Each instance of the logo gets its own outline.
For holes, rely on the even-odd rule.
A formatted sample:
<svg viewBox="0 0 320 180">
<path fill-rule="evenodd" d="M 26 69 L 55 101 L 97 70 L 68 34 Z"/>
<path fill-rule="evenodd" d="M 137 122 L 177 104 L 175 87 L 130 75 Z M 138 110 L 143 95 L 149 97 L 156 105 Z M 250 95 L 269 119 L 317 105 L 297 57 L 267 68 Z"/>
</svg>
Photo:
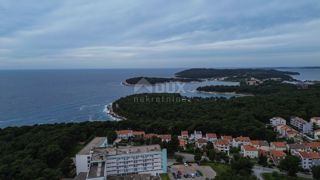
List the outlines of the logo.
<svg viewBox="0 0 320 180">
<path fill-rule="evenodd" d="M 141 78 L 134 86 L 133 90 L 135 94 L 144 93 L 185 93 L 184 87 L 185 85 L 185 83 L 177 82 L 170 82 L 155 84 L 150 83 L 147 79 L 143 78 Z"/>
</svg>

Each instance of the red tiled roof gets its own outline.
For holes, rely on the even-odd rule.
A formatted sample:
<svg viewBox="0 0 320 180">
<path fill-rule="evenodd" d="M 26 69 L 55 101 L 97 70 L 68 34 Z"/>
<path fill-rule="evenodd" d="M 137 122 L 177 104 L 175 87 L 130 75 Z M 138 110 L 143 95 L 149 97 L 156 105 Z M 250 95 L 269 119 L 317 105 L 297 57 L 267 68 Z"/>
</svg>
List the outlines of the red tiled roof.
<svg viewBox="0 0 320 180">
<path fill-rule="evenodd" d="M 277 148 L 286 148 L 286 143 L 284 142 L 270 142 Z"/>
<path fill-rule="evenodd" d="M 237 141 L 248 142 L 250 141 L 250 138 L 249 137 L 245 137 L 241 136 L 239 138 L 238 136 L 235 140 Z"/>
<path fill-rule="evenodd" d="M 181 139 L 179 141 L 179 145 L 181 146 L 185 146 L 187 143 L 185 140 Z"/>
<path fill-rule="evenodd" d="M 278 158 L 285 157 L 286 155 L 287 154 L 282 151 L 279 151 L 273 150 L 271 151 L 270 152 L 271 156 Z"/>
<path fill-rule="evenodd" d="M 217 138 L 217 135 L 214 133 L 207 133 L 206 136 L 208 138 Z"/>
<path fill-rule="evenodd" d="M 300 155 L 305 159 L 320 159 L 320 153 L 318 152 L 299 152 Z"/>
<path fill-rule="evenodd" d="M 188 131 L 181 131 L 181 136 L 188 136 Z"/>
<path fill-rule="evenodd" d="M 320 148 L 320 142 L 311 142 L 309 143 L 305 143 L 305 146 L 308 148 Z"/>
<path fill-rule="evenodd" d="M 257 148 L 253 147 L 255 146 L 249 145 L 244 145 L 243 147 L 245 151 L 257 151 Z"/>
<path fill-rule="evenodd" d="M 133 135 L 137 136 L 141 136 L 145 135 L 145 132 L 143 131 L 133 131 Z"/>
<path fill-rule="evenodd" d="M 117 133 L 115 134 L 119 135 L 123 135 L 132 134 L 132 130 L 120 130 L 115 132 Z"/>
<path fill-rule="evenodd" d="M 225 140 L 232 141 L 233 137 L 232 139 L 232 136 L 221 136 L 221 139 Z"/>
<path fill-rule="evenodd" d="M 219 140 L 214 143 L 217 145 L 229 145 L 229 141 L 224 139 L 223 140 Z"/>
</svg>

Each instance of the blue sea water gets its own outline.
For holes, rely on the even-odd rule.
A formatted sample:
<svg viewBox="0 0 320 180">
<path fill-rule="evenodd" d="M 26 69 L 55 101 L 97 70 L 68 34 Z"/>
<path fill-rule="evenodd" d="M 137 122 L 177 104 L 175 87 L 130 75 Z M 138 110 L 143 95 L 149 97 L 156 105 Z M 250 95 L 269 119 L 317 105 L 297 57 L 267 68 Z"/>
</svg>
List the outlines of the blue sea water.
<svg viewBox="0 0 320 180">
<path fill-rule="evenodd" d="M 174 73 L 183 69 L 107 69 L 105 70 L 4 70 L 0 71 L 0 128 L 11 126 L 66 122 L 78 122 L 92 120 L 112 120 L 105 112 L 105 106 L 122 97 L 135 93 L 134 88 L 129 86 L 125 86 L 120 83 L 127 78 L 138 76 L 165 77 L 172 77 Z M 211 84 L 234 85 L 234 83 L 222 82 L 204 82 L 200 83 L 186 83 L 183 88 L 185 90 L 181 95 L 190 96 L 199 96 L 203 97 L 220 96 L 226 97 L 226 95 L 218 94 L 209 94 L 197 93 L 193 91 L 199 86 Z M 309 70 L 305 71 L 306 75 L 300 77 L 312 79 L 320 79 L 320 69 L 308 75 Z"/>
</svg>

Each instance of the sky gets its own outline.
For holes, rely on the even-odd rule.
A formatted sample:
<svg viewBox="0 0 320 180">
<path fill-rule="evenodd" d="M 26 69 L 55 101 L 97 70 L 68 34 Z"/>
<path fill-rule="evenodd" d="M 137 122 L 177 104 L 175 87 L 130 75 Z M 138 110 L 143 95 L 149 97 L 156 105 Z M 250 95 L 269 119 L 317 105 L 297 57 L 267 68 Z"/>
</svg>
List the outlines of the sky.
<svg viewBox="0 0 320 180">
<path fill-rule="evenodd" d="M 48 69 L 85 68 L 170 68 L 193 67 L 266 67 L 293 66 L 320 66 L 320 0 L 314 0 L 93 0 L 19 0 L 0 0 L 0 69 Z"/>
</svg>

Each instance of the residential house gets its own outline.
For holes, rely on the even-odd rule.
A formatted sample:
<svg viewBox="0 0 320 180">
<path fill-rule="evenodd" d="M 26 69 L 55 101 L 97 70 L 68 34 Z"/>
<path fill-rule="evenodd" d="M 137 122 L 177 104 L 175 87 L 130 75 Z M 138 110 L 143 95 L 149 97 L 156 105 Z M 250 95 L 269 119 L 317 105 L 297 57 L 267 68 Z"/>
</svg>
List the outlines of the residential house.
<svg viewBox="0 0 320 180">
<path fill-rule="evenodd" d="M 179 139 L 179 145 L 181 148 L 186 149 L 187 141 L 184 139 Z"/>
<path fill-rule="evenodd" d="M 270 156 L 274 164 L 277 165 L 279 164 L 281 160 L 282 160 L 286 157 L 286 153 L 282 152 L 284 151 L 271 150 L 270 152 Z"/>
<path fill-rule="evenodd" d="M 206 133 L 206 140 L 212 142 L 216 141 L 217 139 L 217 135 L 214 133 Z"/>
<path fill-rule="evenodd" d="M 301 160 L 301 166 L 303 169 L 307 169 L 309 170 L 314 166 L 316 166 L 320 165 L 320 153 L 318 152 L 299 152 L 298 156 Z"/>
<path fill-rule="evenodd" d="M 313 129 L 313 124 L 301 118 L 297 117 L 292 117 L 290 120 L 290 124 L 295 127 L 300 131 L 305 134 L 310 133 L 312 133 Z"/>
<path fill-rule="evenodd" d="M 181 138 L 186 139 L 190 138 L 189 137 L 188 131 L 181 131 Z"/>
<path fill-rule="evenodd" d="M 116 131 L 117 137 L 119 139 L 127 139 L 131 137 L 133 137 L 133 131 L 131 130 L 118 130 L 120 131 Z"/>
<path fill-rule="evenodd" d="M 306 148 L 304 144 L 297 143 L 295 144 L 289 144 L 287 145 L 287 149 L 289 150 L 292 155 L 296 155 L 301 151 L 305 151 Z"/>
<path fill-rule="evenodd" d="M 241 137 L 234 138 L 232 142 L 232 146 L 235 147 L 239 147 L 243 145 L 248 145 L 250 143 L 250 139 L 251 138 L 247 137 L 239 136 Z"/>
<path fill-rule="evenodd" d="M 221 139 L 224 140 L 228 141 L 230 145 L 232 145 L 233 137 L 231 136 L 221 136 Z"/>
<path fill-rule="evenodd" d="M 170 142 L 171 140 L 171 135 L 169 134 L 161 134 L 163 135 L 158 135 L 158 136 L 161 140 L 163 142 Z"/>
<path fill-rule="evenodd" d="M 263 140 L 251 140 L 249 144 L 255 147 L 259 150 L 269 151 L 270 149 L 269 143 L 267 141 Z"/>
<path fill-rule="evenodd" d="M 270 119 L 270 124 L 274 127 L 280 125 L 286 125 L 286 120 L 280 117 L 274 117 Z"/>
<path fill-rule="evenodd" d="M 319 128 L 320 126 L 320 117 L 314 117 L 310 119 L 310 122 L 318 126 Z"/>
<path fill-rule="evenodd" d="M 217 140 L 214 144 L 214 148 L 221 152 L 223 152 L 229 155 L 230 149 L 230 142 L 227 140 L 219 139 L 221 140 Z"/>
<path fill-rule="evenodd" d="M 319 151 L 320 153 L 320 142 L 310 142 L 308 143 L 304 143 L 305 147 L 305 150 L 308 151 Z"/>
<path fill-rule="evenodd" d="M 270 144 L 270 148 L 271 150 L 282 151 L 286 151 L 287 150 L 286 143 L 284 142 L 271 142 Z"/>
<path fill-rule="evenodd" d="M 241 146 L 241 152 L 244 158 L 245 157 L 254 158 L 258 158 L 258 149 L 255 147 L 251 145 L 245 145 Z"/>
<path fill-rule="evenodd" d="M 195 143 L 195 146 L 201 149 L 202 148 L 206 146 L 207 144 L 207 140 L 203 138 L 198 139 Z"/>
<path fill-rule="evenodd" d="M 195 140 L 197 140 L 203 138 L 202 132 L 200 131 L 196 131 L 195 129 L 193 136 Z"/>
<path fill-rule="evenodd" d="M 281 137 L 288 138 L 292 138 L 296 137 L 299 133 L 299 132 L 292 128 L 287 125 L 279 125 L 275 127 L 277 132 L 280 136 Z"/>
<path fill-rule="evenodd" d="M 133 131 L 132 133 L 134 137 L 144 137 L 145 133 L 144 131 Z"/>
<path fill-rule="evenodd" d="M 316 129 L 318 130 L 314 130 L 314 139 L 318 139 L 316 140 L 320 139 L 320 129 Z"/>
</svg>

